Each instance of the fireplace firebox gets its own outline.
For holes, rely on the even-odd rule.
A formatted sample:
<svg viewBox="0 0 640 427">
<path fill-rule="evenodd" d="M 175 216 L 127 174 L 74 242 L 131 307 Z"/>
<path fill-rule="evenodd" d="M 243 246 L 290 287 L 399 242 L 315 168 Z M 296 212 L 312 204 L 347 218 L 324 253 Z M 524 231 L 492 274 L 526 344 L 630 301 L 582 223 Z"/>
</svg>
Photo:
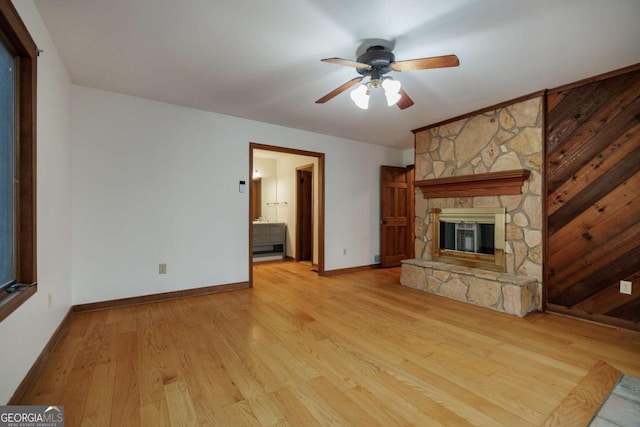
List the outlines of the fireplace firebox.
<svg viewBox="0 0 640 427">
<path fill-rule="evenodd" d="M 505 222 L 506 214 L 504 208 L 444 208 L 431 210 L 433 228 L 434 232 L 433 259 L 437 261 L 503 272 L 505 271 Z"/>
</svg>

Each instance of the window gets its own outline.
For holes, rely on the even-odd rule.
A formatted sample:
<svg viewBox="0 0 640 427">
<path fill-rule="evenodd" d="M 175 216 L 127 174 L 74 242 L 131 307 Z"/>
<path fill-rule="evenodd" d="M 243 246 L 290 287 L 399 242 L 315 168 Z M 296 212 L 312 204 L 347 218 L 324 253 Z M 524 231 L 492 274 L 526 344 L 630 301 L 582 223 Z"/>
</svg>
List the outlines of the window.
<svg viewBox="0 0 640 427">
<path fill-rule="evenodd" d="M 36 116 L 37 48 L 10 0 L 0 0 L 0 321 L 6 317 L 36 292 L 36 176 L 35 157 L 36 141 Z"/>
<path fill-rule="evenodd" d="M 0 44 L 0 287 L 5 287 L 15 283 L 15 194 L 15 116 L 15 63 L 14 58 L 4 44 Z"/>
</svg>

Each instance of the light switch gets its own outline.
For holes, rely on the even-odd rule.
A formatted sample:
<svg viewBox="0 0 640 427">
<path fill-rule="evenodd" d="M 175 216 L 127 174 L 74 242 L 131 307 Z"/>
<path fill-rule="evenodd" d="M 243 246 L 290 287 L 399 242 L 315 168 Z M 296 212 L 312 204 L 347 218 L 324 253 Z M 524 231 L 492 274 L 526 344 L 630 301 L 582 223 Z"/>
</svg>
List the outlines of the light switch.
<svg viewBox="0 0 640 427">
<path fill-rule="evenodd" d="M 620 293 L 631 295 L 632 293 L 632 283 L 631 281 L 621 280 L 620 283 Z"/>
</svg>

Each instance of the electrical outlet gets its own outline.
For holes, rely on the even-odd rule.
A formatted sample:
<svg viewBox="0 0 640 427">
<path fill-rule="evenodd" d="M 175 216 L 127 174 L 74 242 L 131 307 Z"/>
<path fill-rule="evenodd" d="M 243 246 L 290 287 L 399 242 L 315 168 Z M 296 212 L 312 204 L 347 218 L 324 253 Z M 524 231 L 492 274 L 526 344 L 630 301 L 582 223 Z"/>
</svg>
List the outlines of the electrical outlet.
<svg viewBox="0 0 640 427">
<path fill-rule="evenodd" d="M 167 265 L 166 263 L 163 263 L 159 264 L 159 274 L 167 274 Z"/>
<path fill-rule="evenodd" d="M 345 249 L 347 248 L 343 249 L 343 255 L 347 255 L 347 249 Z"/>
<path fill-rule="evenodd" d="M 632 282 L 630 281 L 621 280 L 620 283 L 620 293 L 630 295 L 632 294 Z"/>
</svg>

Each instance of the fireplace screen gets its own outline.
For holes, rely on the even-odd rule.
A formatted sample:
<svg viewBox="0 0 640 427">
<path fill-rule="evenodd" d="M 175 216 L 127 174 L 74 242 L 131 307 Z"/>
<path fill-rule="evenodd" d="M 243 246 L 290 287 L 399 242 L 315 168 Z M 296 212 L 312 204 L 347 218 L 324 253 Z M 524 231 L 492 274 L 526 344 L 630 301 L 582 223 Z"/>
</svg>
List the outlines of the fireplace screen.
<svg viewBox="0 0 640 427">
<path fill-rule="evenodd" d="M 449 209 L 433 209 L 432 213 L 436 234 L 433 241 L 433 256 L 434 260 L 473 267 L 483 268 L 500 271 L 504 271 L 505 265 L 504 255 L 505 239 L 505 208 L 451 208 Z"/>
<path fill-rule="evenodd" d="M 440 247 L 441 249 L 488 254 L 495 254 L 495 248 L 494 243 L 495 235 L 495 224 L 467 223 L 459 223 L 440 221 Z"/>
</svg>

